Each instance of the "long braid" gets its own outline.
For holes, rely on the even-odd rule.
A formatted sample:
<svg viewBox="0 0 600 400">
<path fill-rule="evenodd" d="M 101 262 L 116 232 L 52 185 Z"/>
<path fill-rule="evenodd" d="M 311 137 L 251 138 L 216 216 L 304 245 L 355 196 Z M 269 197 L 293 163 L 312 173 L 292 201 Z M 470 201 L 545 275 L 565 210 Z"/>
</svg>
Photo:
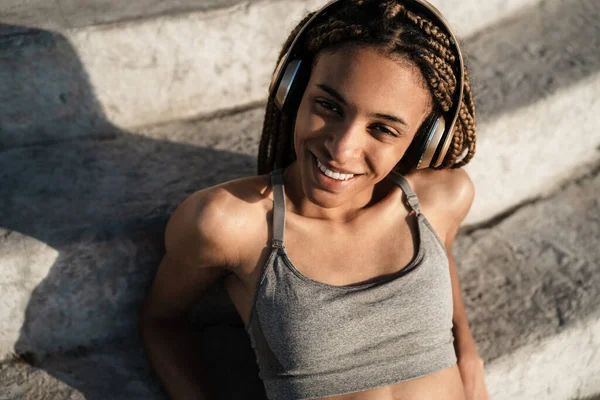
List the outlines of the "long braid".
<svg viewBox="0 0 600 400">
<path fill-rule="evenodd" d="M 463 100 L 459 107 L 459 116 L 455 128 L 450 150 L 441 164 L 441 168 L 457 168 L 465 165 L 473 158 L 475 151 L 475 108 L 473 100 L 467 71 L 465 67 L 464 75 L 463 92 Z M 447 80 L 452 79 L 454 83 L 451 83 L 452 90 L 448 90 L 448 94 L 454 95 L 456 82 L 451 66 L 454 62 L 456 58 L 451 52 L 449 45 L 449 38 L 430 22 L 423 18 L 411 12 L 407 12 L 408 18 L 426 33 L 431 36 L 429 43 L 434 49 L 446 62 L 439 62 L 439 58 L 433 59 L 437 69 L 444 72 Z M 465 144 L 467 152 L 461 160 L 460 158 L 465 150 Z"/>
<path fill-rule="evenodd" d="M 455 137 L 460 132 L 463 139 L 466 145 L 467 151 L 465 156 L 457 162 L 453 162 L 449 167 L 458 168 L 464 166 L 471 160 L 475 153 L 476 147 L 476 142 L 475 109 L 467 71 L 465 69 L 465 83 L 463 99 L 463 103 L 460 108 L 459 117 L 463 129 L 455 132 Z M 464 151 L 465 146 L 461 140 L 460 144 L 455 145 L 453 139 L 452 158 L 449 160 L 456 161 Z M 447 163 L 445 159 L 443 163 Z M 446 165 L 442 164 L 443 168 Z"/>
<path fill-rule="evenodd" d="M 346 43 L 354 43 L 358 45 L 371 45 L 386 50 L 391 54 L 399 54 L 414 62 L 421 70 L 432 96 L 434 113 L 444 113 L 452 108 L 457 88 L 457 56 L 453 52 L 449 37 L 437 26 L 427 19 L 394 0 L 349 0 L 321 21 L 315 21 L 303 38 L 302 50 L 307 57 L 314 57 L 325 48 Z M 277 167 L 285 167 L 294 161 L 293 134 L 294 118 L 279 110 L 271 98 L 267 104 L 258 158 L 258 174 L 266 173 Z M 475 152 L 475 109 L 468 76 L 465 68 L 463 88 L 463 100 L 459 107 L 459 114 L 454 130 L 454 134 L 450 148 L 439 168 L 457 168 L 465 165 L 471 160 Z M 300 29 L 313 14 L 309 14 L 294 30 L 282 48 L 279 59 L 285 54 Z"/>
<path fill-rule="evenodd" d="M 456 80 L 452 65 L 457 58 L 451 53 L 450 40 L 447 35 L 439 30 L 436 26 L 426 19 L 406 9 L 406 17 L 429 36 L 428 43 L 435 52 L 428 50 L 424 50 L 425 58 L 429 64 L 433 65 L 434 69 L 432 76 L 427 77 L 433 94 L 438 101 L 443 111 L 447 111 L 452 106 L 452 98 L 456 89 Z M 475 129 L 475 110 L 467 71 L 465 67 L 464 73 L 463 94 L 463 100 L 459 107 L 459 116 L 454 129 L 454 134 L 450 149 L 439 168 L 458 168 L 467 164 L 474 156 L 476 144 Z"/>
</svg>

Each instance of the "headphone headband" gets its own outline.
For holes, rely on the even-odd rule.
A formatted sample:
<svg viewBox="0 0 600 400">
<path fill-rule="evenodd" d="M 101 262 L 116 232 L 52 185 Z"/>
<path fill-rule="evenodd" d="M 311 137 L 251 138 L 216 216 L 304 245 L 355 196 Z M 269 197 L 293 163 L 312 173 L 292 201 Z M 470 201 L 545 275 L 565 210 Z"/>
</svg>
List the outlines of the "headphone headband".
<svg viewBox="0 0 600 400">
<path fill-rule="evenodd" d="M 464 62 L 458 41 L 448 23 L 440 11 L 426 0 L 398 0 L 398 2 L 419 13 L 439 24 L 448 35 L 450 43 L 456 50 L 458 65 L 457 93 L 455 93 L 453 105 L 442 117 L 443 133 L 439 130 L 440 125 L 436 124 L 434 129 L 425 140 L 429 144 L 435 135 L 435 141 L 432 149 L 425 147 L 421 152 L 415 168 L 423 168 L 431 166 L 439 167 L 450 145 L 455 125 L 459 115 L 459 110 L 464 96 Z M 294 64 L 291 70 L 287 67 L 297 55 L 297 44 L 315 20 L 323 16 L 339 3 L 349 0 L 334 0 L 329 2 L 317 11 L 313 15 L 302 27 L 292 42 L 289 48 L 279 62 L 271 81 L 269 91 L 279 109 L 283 109 L 295 79 L 300 68 L 300 61 Z M 430 162 L 422 162 L 427 158 Z"/>
</svg>

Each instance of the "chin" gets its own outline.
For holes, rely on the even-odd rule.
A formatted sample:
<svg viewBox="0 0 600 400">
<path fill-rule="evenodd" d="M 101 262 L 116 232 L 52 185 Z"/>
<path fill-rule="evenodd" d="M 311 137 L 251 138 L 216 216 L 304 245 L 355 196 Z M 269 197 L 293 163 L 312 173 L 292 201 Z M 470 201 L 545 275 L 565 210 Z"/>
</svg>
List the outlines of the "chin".
<svg viewBox="0 0 600 400">
<path fill-rule="evenodd" d="M 344 183 L 338 184 L 335 182 L 324 182 L 323 177 L 319 176 L 320 172 L 316 166 L 316 160 L 310 152 L 303 160 L 304 162 L 300 165 L 302 189 L 307 199 L 312 203 L 323 208 L 334 208 L 343 204 L 352 199 L 355 194 L 357 185 L 361 182 L 353 182 L 349 185 Z"/>
</svg>

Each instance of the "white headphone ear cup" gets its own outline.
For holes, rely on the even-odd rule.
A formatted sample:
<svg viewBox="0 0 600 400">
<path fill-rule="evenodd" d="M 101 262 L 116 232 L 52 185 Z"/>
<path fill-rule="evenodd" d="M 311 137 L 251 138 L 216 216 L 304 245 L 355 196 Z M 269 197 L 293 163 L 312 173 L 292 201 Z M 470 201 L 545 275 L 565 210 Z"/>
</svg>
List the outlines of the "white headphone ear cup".
<svg viewBox="0 0 600 400">
<path fill-rule="evenodd" d="M 279 83 L 276 88 L 273 88 L 275 91 L 274 101 L 276 106 L 282 111 L 288 102 L 289 103 L 290 94 L 292 91 L 293 87 L 297 80 L 302 63 L 302 59 L 291 60 L 285 67 L 285 71 L 281 72 L 281 78 Z M 281 66 L 277 68 L 281 70 Z"/>
<path fill-rule="evenodd" d="M 444 134 L 446 123 L 444 117 L 439 117 L 433 124 L 430 130 L 426 134 L 425 143 L 424 148 L 418 163 L 417 164 L 417 169 L 422 169 L 430 167 L 435 155 L 439 152 L 439 148 L 440 142 Z"/>
</svg>

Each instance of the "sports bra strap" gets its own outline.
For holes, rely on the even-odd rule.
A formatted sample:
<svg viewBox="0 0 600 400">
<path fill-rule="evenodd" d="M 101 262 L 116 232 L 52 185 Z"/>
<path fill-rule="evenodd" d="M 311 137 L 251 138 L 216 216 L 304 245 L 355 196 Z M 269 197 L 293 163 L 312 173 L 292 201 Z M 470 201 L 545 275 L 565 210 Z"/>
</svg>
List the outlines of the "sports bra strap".
<svg viewBox="0 0 600 400">
<path fill-rule="evenodd" d="M 271 172 L 271 182 L 274 199 L 273 214 L 273 234 L 272 247 L 277 248 L 283 248 L 284 246 L 285 209 L 285 203 L 283 175 L 283 169 L 278 169 Z"/>
<path fill-rule="evenodd" d="M 419 202 L 417 196 L 404 176 L 397 172 L 393 171 L 388 175 L 397 185 L 399 185 L 406 196 L 406 200 L 407 204 L 417 215 L 420 214 L 420 207 Z"/>
</svg>

